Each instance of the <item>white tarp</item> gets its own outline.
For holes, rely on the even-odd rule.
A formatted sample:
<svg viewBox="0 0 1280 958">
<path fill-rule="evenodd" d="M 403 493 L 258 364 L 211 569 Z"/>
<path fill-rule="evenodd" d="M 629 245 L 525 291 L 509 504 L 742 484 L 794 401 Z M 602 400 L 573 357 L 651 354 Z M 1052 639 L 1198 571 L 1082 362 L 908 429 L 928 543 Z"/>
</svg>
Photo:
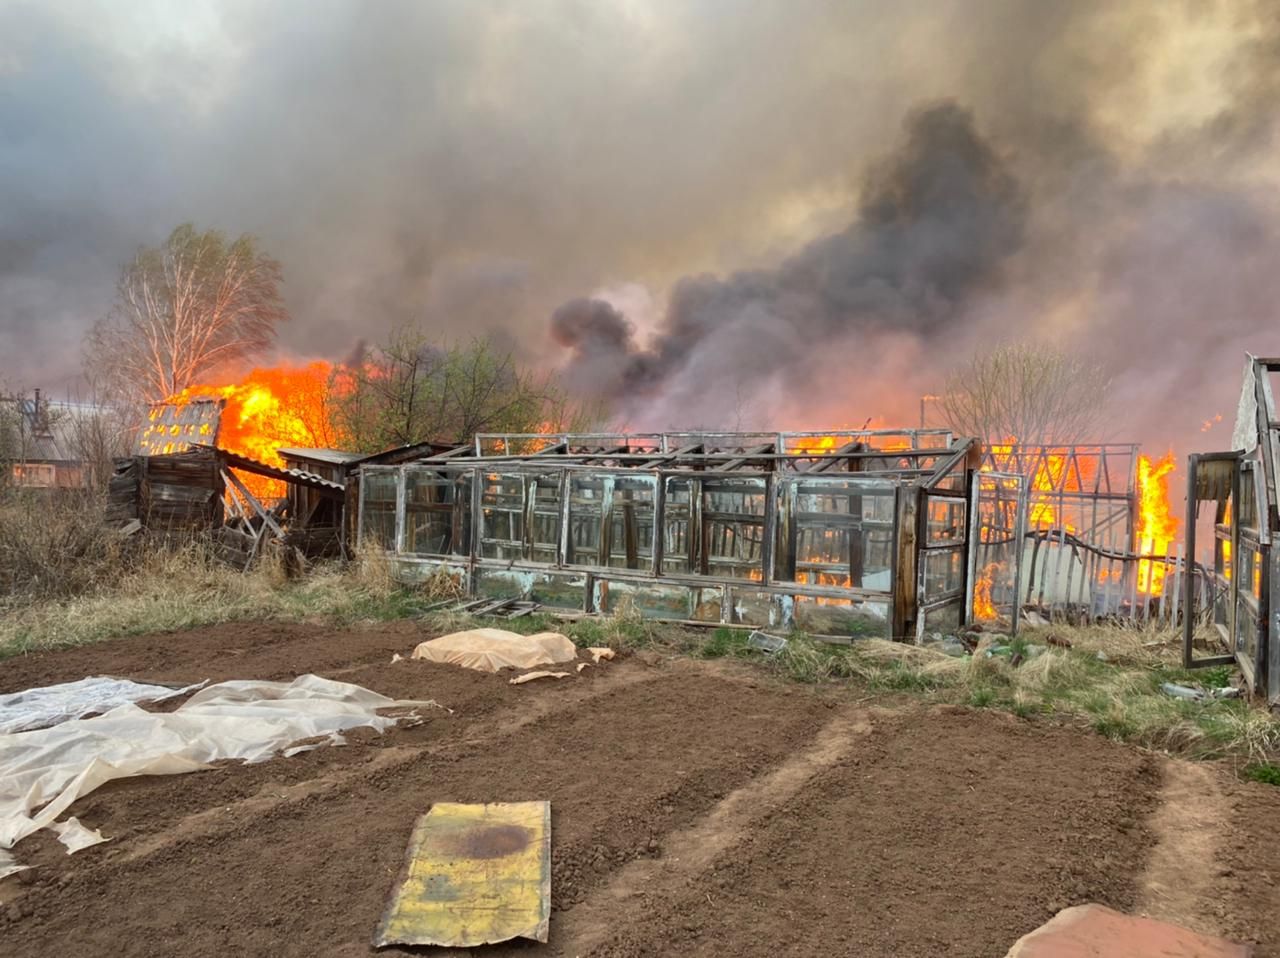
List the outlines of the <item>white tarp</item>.
<svg viewBox="0 0 1280 958">
<path fill-rule="evenodd" d="M 193 772 L 219 760 L 264 761 L 297 741 L 323 735 L 339 741 L 338 733 L 356 727 L 372 727 L 381 731 L 395 724 L 396 718 L 379 715 L 377 709 L 436 705 L 432 702 L 394 700 L 355 685 L 304 674 L 292 682 L 232 681 L 211 686 L 197 693 L 171 713 L 150 713 L 133 704 L 121 705 L 100 716 L 67 721 L 50 728 L 0 735 L 0 877 L 21 869 L 5 851 L 27 836 L 54 823 L 73 802 L 111 780 L 133 776 Z M 70 818 L 57 829 L 70 850 L 90 844 L 94 834 Z"/>
<path fill-rule="evenodd" d="M 43 728 L 65 721 L 103 712 L 127 703 L 148 701 L 155 702 L 186 694 L 203 686 L 204 682 L 180 688 L 138 683 L 126 679 L 98 676 L 76 681 L 0 695 L 0 734 Z"/>
<path fill-rule="evenodd" d="M 576 658 L 577 649 L 569 638 L 559 633 L 549 632 L 525 635 L 494 628 L 483 628 L 454 633 L 420 643 L 414 650 L 411 657 L 489 672 L 495 672 L 505 668 L 528 669 L 571 661 Z"/>
</svg>

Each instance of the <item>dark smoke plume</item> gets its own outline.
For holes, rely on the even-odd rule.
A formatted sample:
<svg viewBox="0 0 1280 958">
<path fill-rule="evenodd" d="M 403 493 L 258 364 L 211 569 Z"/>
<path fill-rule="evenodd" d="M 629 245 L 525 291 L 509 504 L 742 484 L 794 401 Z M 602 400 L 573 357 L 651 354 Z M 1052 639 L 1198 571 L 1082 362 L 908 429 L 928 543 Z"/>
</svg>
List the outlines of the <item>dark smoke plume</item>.
<svg viewBox="0 0 1280 958">
<path fill-rule="evenodd" d="M 971 114 L 951 102 L 913 112 L 907 120 L 905 139 L 897 151 L 871 166 L 863 187 L 858 218 L 846 230 L 813 242 L 774 270 L 741 271 L 723 279 L 707 275 L 685 278 L 674 286 L 663 331 L 647 349 L 638 346 L 629 320 L 605 300 L 575 298 L 555 311 L 551 320 L 553 340 L 573 353 L 565 374 L 573 386 L 609 397 L 624 410 L 644 416 L 649 402 L 687 369 L 703 349 L 716 349 L 732 374 L 748 377 L 786 377 L 792 365 L 810 361 L 814 351 L 845 342 L 851 334 L 890 330 L 928 336 L 962 315 L 972 294 L 998 284 L 1002 264 L 1019 247 L 1024 227 L 1024 201 L 1014 180 L 990 145 L 977 134 Z M 702 413 L 720 397 L 733 395 L 724 382 L 703 381 Z"/>
<path fill-rule="evenodd" d="M 54 3 L 0 0 L 0 385 L 61 392 L 78 378 L 81 334 L 110 308 L 120 264 L 182 222 L 256 236 L 283 265 L 291 322 L 281 331 L 280 358 L 343 358 L 359 339 L 376 345 L 405 322 L 448 341 L 507 332 L 531 366 L 568 366 L 581 389 L 623 397 L 619 417 L 638 427 L 690 424 L 786 427 L 914 421 L 953 363 L 1004 339 L 1044 340 L 1098 358 L 1119 383 L 1110 438 L 1205 448 L 1226 437 L 1198 432 L 1202 421 L 1235 408 L 1243 350 L 1280 354 L 1280 173 L 1274 159 L 1280 116 L 1280 23 L 1274 0 L 1153 3 L 1149 0 L 817 0 L 750 4 L 735 0 L 542 0 L 533 4 L 492 0 L 223 0 Z M 922 104 L 959 103 L 918 115 L 899 150 L 903 119 Z"/>
</svg>

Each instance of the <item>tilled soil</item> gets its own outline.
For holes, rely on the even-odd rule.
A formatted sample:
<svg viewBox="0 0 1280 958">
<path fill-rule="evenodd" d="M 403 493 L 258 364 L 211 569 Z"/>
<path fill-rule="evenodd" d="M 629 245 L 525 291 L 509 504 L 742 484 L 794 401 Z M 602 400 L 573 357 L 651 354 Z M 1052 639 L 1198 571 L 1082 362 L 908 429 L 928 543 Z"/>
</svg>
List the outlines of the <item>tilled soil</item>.
<svg viewBox="0 0 1280 958">
<path fill-rule="evenodd" d="M 399 697 L 432 698 L 453 711 L 431 710 L 413 727 L 347 735 L 350 744 L 252 766 L 228 765 L 204 773 L 114 782 L 74 805 L 71 812 L 112 840 L 71 857 L 43 833 L 19 845 L 21 860 L 38 866 L 0 884 L 0 955 L 366 955 L 415 820 L 431 802 L 551 800 L 553 857 L 551 939 L 547 945 L 517 942 L 476 950 L 491 955 L 1002 955 L 1013 941 L 1067 905 L 1093 900 L 1125 911 L 1136 908 L 1154 843 L 1171 840 L 1149 826 L 1166 778 L 1160 760 L 1087 733 L 989 712 L 854 701 L 852 691 L 785 684 L 746 667 L 645 655 L 590 667 L 570 678 L 511 687 L 508 678 L 389 658 L 425 637 L 413 622 L 337 631 L 298 625 L 242 624 L 124 640 L 0 663 L 0 692 L 102 673 L 163 681 L 284 678 L 311 671 Z M 1229 808 L 1230 833 L 1189 866 L 1212 871 L 1211 892 L 1230 896 L 1229 907 L 1190 917 L 1206 930 L 1265 941 L 1258 955 L 1275 955 L 1274 826 L 1280 791 L 1241 785 L 1216 772 Z"/>
</svg>

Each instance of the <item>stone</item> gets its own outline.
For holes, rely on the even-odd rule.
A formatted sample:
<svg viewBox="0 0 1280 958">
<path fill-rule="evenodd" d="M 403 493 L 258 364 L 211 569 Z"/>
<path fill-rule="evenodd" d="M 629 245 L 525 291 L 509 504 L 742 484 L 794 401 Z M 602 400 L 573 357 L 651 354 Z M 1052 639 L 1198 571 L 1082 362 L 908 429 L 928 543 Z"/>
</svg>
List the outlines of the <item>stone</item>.
<svg viewBox="0 0 1280 958">
<path fill-rule="evenodd" d="M 1149 918 L 1127 915 L 1098 904 L 1087 904 L 1064 909 L 1044 925 L 1020 939 L 1006 954 L 1006 958 L 1249 958 L 1253 953 L 1253 947 L 1197 933 L 1179 926 Z"/>
</svg>

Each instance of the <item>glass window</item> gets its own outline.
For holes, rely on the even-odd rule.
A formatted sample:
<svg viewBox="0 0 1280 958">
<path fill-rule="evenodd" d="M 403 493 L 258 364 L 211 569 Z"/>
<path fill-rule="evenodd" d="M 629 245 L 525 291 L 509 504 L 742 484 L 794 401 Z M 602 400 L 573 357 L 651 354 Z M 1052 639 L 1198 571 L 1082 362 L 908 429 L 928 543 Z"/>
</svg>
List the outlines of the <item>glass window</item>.
<svg viewBox="0 0 1280 958">
<path fill-rule="evenodd" d="M 654 510 L 657 476 L 617 476 L 614 481 L 607 565 L 612 567 L 634 569 L 650 569 L 652 565 L 654 536 Z"/>
<path fill-rule="evenodd" d="M 869 589 L 888 592 L 894 524 L 894 491 L 891 484 L 866 480 L 831 479 L 797 479 L 783 482 L 778 498 L 776 580 L 808 584 Z"/>
<path fill-rule="evenodd" d="M 361 537 L 363 542 L 372 544 L 388 551 L 395 551 L 397 473 L 393 470 L 365 473 L 361 481 L 362 515 Z"/>
<path fill-rule="evenodd" d="M 965 500 L 928 496 L 926 504 L 926 518 L 927 544 L 957 543 L 965 541 L 965 527 L 966 505 Z"/>
<path fill-rule="evenodd" d="M 532 502 L 531 527 L 529 531 L 529 544 L 528 559 L 552 565 L 558 560 L 562 505 L 561 497 L 562 473 L 556 472 L 527 477 L 529 484 L 528 495 Z"/>
<path fill-rule="evenodd" d="M 591 474 L 570 473 L 569 531 L 565 563 L 580 566 L 598 566 L 601 542 L 603 504 L 613 478 Z"/>
<path fill-rule="evenodd" d="M 661 573 L 666 574 L 688 573 L 692 571 L 690 526 L 691 512 L 692 482 L 688 479 L 680 477 L 667 477 L 666 484 L 663 524 L 663 552 Z"/>
<path fill-rule="evenodd" d="M 963 549 L 958 547 L 923 551 L 922 556 L 924 571 L 924 596 L 926 600 L 933 599 L 949 593 L 958 591 L 962 588 Z"/>
<path fill-rule="evenodd" d="M 469 473 L 452 474 L 422 469 L 407 469 L 405 500 L 405 553 L 424 555 L 469 555 L 469 535 L 471 504 L 471 478 Z"/>
<path fill-rule="evenodd" d="M 519 474 L 486 473 L 481 473 L 481 529 L 479 554 L 485 558 L 518 559 L 523 557 L 524 534 L 524 477 Z"/>
<path fill-rule="evenodd" d="M 763 546 L 766 487 L 765 480 L 708 479 L 702 481 L 702 543 L 701 572 L 707 575 L 757 581 L 763 580 Z"/>
</svg>

